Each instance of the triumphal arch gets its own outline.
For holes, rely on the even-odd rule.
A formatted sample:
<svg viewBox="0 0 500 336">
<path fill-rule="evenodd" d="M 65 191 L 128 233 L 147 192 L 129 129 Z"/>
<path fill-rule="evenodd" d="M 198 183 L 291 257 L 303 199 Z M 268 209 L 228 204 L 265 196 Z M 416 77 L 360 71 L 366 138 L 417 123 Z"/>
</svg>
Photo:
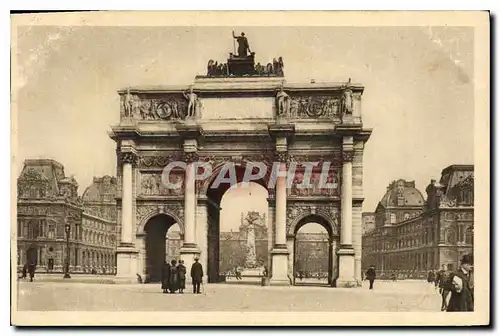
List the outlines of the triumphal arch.
<svg viewBox="0 0 500 336">
<path fill-rule="evenodd" d="M 363 194 L 362 178 L 364 145 L 372 131 L 363 128 L 361 110 L 363 87 L 348 80 L 341 83 L 315 83 L 295 84 L 286 82 L 282 57 L 277 57 L 266 65 L 256 62 L 255 53 L 246 53 L 244 42 L 238 37 L 240 48 L 223 63 L 209 60 L 206 75 L 196 76 L 191 86 L 131 87 L 119 91 L 121 104 L 119 125 L 113 126 L 110 135 L 117 144 L 117 174 L 120 186 L 117 195 L 120 243 L 117 248 L 117 281 L 136 281 L 137 273 L 145 279 L 159 280 L 165 253 L 165 233 L 175 222 L 179 225 L 183 242 L 180 253 L 188 269 L 196 256 L 202 264 L 207 282 L 214 282 L 218 280 L 220 202 L 225 192 L 233 185 L 243 180 L 248 167 L 263 166 L 269 169 L 254 180 L 268 190 L 269 277 L 272 285 L 290 285 L 294 272 L 294 240 L 299 227 L 311 221 L 326 227 L 330 242 L 330 284 L 337 286 L 355 286 L 361 282 L 361 225 Z M 172 161 L 185 163 L 169 169 L 169 181 L 165 181 L 165 169 Z M 199 180 L 200 163 L 209 168 L 209 175 Z M 232 173 L 236 175 L 213 184 L 217 176 L 229 177 Z M 319 181 L 323 178 L 330 184 L 330 188 L 323 188 Z M 292 166 L 294 170 L 291 179 L 287 174 Z M 304 188 L 305 176 L 310 177 Z M 279 173 L 272 175 L 276 166 Z M 234 168 L 226 170 L 229 163 Z M 170 188 L 169 183 L 179 186 Z"/>
</svg>

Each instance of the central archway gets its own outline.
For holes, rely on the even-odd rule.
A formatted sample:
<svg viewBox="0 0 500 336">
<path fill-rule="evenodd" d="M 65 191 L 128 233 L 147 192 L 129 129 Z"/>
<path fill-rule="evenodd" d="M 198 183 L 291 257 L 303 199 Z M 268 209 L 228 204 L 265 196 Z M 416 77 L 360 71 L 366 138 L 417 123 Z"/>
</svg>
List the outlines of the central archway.
<svg viewBox="0 0 500 336">
<path fill-rule="evenodd" d="M 176 255 L 169 255 L 168 258 L 178 258 L 178 252 L 171 252 L 167 250 L 167 233 L 176 223 L 174 218 L 165 214 L 158 214 L 148 220 L 144 227 L 145 237 L 146 261 L 146 277 L 145 281 L 151 283 L 160 282 L 161 280 L 162 267 L 167 258 L 167 253 Z M 181 239 L 178 239 L 180 248 Z"/>
<path fill-rule="evenodd" d="M 224 281 L 223 273 L 227 273 L 227 264 L 232 264 L 225 258 L 223 258 L 224 269 L 221 269 L 221 206 L 223 198 L 231 188 L 239 187 L 243 189 L 257 183 L 267 191 L 267 187 L 266 178 L 253 181 L 247 184 L 242 184 L 245 172 L 245 164 L 233 164 L 234 170 L 230 169 L 221 173 L 221 168 L 215 170 L 210 179 L 206 193 L 208 201 L 207 212 L 207 219 L 208 223 L 207 238 L 208 249 L 207 254 L 207 276 L 209 284 Z M 236 207 L 229 209 L 239 221 L 242 208 L 239 208 L 236 204 Z M 219 174 L 224 174 L 221 184 L 216 181 L 221 179 Z M 238 229 L 238 223 L 233 223 L 235 228 Z M 263 263 L 268 266 L 268 261 L 264 259 Z M 234 178 L 230 178 L 229 174 L 235 174 Z M 224 232 L 227 236 L 231 232 Z M 265 196 L 267 202 L 268 195 Z M 222 253 L 226 253 L 224 249 Z M 241 265 L 241 260 L 238 260 Z"/>
<path fill-rule="evenodd" d="M 293 283 L 296 285 L 325 285 L 334 286 L 336 277 L 337 261 L 336 252 L 338 245 L 338 237 L 331 223 L 321 215 L 314 214 L 310 214 L 299 220 L 295 226 L 293 233 Z"/>
</svg>

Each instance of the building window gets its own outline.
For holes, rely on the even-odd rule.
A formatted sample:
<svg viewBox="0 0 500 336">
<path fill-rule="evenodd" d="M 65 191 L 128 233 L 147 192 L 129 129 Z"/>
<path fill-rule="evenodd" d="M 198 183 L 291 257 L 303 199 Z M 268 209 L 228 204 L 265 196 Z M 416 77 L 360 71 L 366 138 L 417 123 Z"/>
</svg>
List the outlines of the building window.
<svg viewBox="0 0 500 336">
<path fill-rule="evenodd" d="M 51 225 L 48 225 L 48 230 L 47 235 L 49 239 L 54 239 L 55 233 L 55 226 L 53 224 L 49 224 Z"/>
<path fill-rule="evenodd" d="M 28 224 L 28 239 L 37 239 L 39 236 L 39 223 L 35 221 L 30 221 Z"/>
<path fill-rule="evenodd" d="M 410 215 L 407 213 L 405 213 L 404 216 L 404 220 L 406 220 L 410 218 Z"/>
<path fill-rule="evenodd" d="M 456 244 L 457 241 L 456 232 L 454 229 L 448 229 L 446 232 L 446 243 L 449 244 L 453 245 Z"/>
<path fill-rule="evenodd" d="M 473 245 L 474 241 L 473 233 L 473 229 L 472 227 L 468 227 L 465 232 L 465 243 L 468 244 Z"/>
<path fill-rule="evenodd" d="M 390 222 L 391 224 L 395 224 L 397 222 L 396 215 L 397 214 L 391 213 L 390 216 Z"/>
</svg>

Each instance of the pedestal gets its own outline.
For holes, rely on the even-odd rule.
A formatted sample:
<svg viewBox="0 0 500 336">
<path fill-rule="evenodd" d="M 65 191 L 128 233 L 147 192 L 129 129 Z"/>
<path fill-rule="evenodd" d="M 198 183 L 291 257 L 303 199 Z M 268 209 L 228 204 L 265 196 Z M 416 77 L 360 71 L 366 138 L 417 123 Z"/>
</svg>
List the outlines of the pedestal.
<svg viewBox="0 0 500 336">
<path fill-rule="evenodd" d="M 117 249 L 116 261 L 117 263 L 117 272 L 114 281 L 116 283 L 138 283 L 137 276 L 137 269 L 138 251 L 132 246 L 119 246 Z"/>
<path fill-rule="evenodd" d="M 341 247 L 337 252 L 339 259 L 339 272 L 336 284 L 337 287 L 357 287 L 357 282 L 355 278 L 355 264 L 354 255 L 355 255 L 353 247 Z"/>
<path fill-rule="evenodd" d="M 186 284 L 192 284 L 192 280 L 190 275 L 191 273 L 191 268 L 194 262 L 194 258 L 196 257 L 200 258 L 200 251 L 195 244 L 184 244 L 181 248 L 180 250 L 180 254 L 181 258 L 184 262 L 184 264 L 186 268 Z M 204 276 L 204 278 L 207 272 L 207 271 L 204 267 L 203 270 Z M 201 262 L 201 260 L 198 261 Z"/>
<path fill-rule="evenodd" d="M 289 253 L 285 246 L 277 248 L 271 251 L 272 257 L 272 266 L 273 264 L 272 275 L 270 281 L 270 285 L 279 286 L 287 286 L 291 285 L 290 280 L 288 276 L 288 255 Z"/>
</svg>

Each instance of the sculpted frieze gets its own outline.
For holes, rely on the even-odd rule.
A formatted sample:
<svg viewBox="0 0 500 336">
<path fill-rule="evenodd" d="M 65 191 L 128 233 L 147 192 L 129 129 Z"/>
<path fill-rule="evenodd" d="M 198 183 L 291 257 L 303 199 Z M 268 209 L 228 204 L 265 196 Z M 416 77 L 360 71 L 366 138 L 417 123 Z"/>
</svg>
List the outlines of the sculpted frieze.
<svg viewBox="0 0 500 336">
<path fill-rule="evenodd" d="M 35 216 L 39 216 L 46 215 L 48 211 L 47 207 L 34 206 L 28 205 L 19 205 L 17 211 L 19 215 Z"/>
<path fill-rule="evenodd" d="M 181 188 L 170 188 L 167 184 L 166 186 L 167 181 L 162 181 L 162 173 L 141 173 L 140 178 L 140 195 L 151 195 L 174 196 L 178 196 L 183 195 L 183 190 L 184 175 L 171 173 L 169 176 L 171 184 L 181 184 Z"/>
<path fill-rule="evenodd" d="M 123 109 L 125 117 L 140 120 L 183 120 L 190 116 L 193 112 L 193 102 L 197 102 L 197 97 L 193 94 L 191 92 L 185 96 L 181 94 L 158 98 L 153 98 L 143 97 L 137 94 L 131 94 L 128 90 L 122 100 Z"/>
<path fill-rule="evenodd" d="M 439 207 L 456 207 L 457 205 L 456 199 L 452 199 L 454 200 L 448 198 L 445 195 L 441 196 Z"/>
<path fill-rule="evenodd" d="M 311 177 L 309 181 L 310 187 L 301 187 L 301 185 L 304 181 L 304 172 L 296 172 L 294 180 L 291 189 L 291 195 L 296 196 L 340 196 L 340 189 L 339 191 L 340 184 L 340 174 L 338 169 L 328 171 L 328 175 L 324 181 L 321 181 L 321 172 L 312 172 Z"/>
<path fill-rule="evenodd" d="M 315 154 L 309 155 L 293 154 L 289 154 L 289 161 L 298 164 L 302 164 L 308 162 L 315 162 L 319 163 L 313 168 L 320 170 L 325 162 L 329 162 L 331 167 L 338 167 L 342 166 L 342 155 L 339 151 L 339 153 L 335 153 L 324 155 L 319 155 Z"/>
<path fill-rule="evenodd" d="M 149 168 L 158 167 L 162 168 L 166 166 L 170 162 L 177 161 L 181 161 L 183 157 L 183 153 L 180 151 L 178 152 L 174 152 L 167 154 L 154 155 L 144 156 L 140 156 L 139 161 L 139 168 Z"/>
<path fill-rule="evenodd" d="M 337 98 L 329 96 L 291 96 L 289 102 L 289 116 L 292 118 L 302 118 L 325 119 L 331 119 L 340 118 L 341 114 L 340 108 L 340 100 Z"/>
</svg>

